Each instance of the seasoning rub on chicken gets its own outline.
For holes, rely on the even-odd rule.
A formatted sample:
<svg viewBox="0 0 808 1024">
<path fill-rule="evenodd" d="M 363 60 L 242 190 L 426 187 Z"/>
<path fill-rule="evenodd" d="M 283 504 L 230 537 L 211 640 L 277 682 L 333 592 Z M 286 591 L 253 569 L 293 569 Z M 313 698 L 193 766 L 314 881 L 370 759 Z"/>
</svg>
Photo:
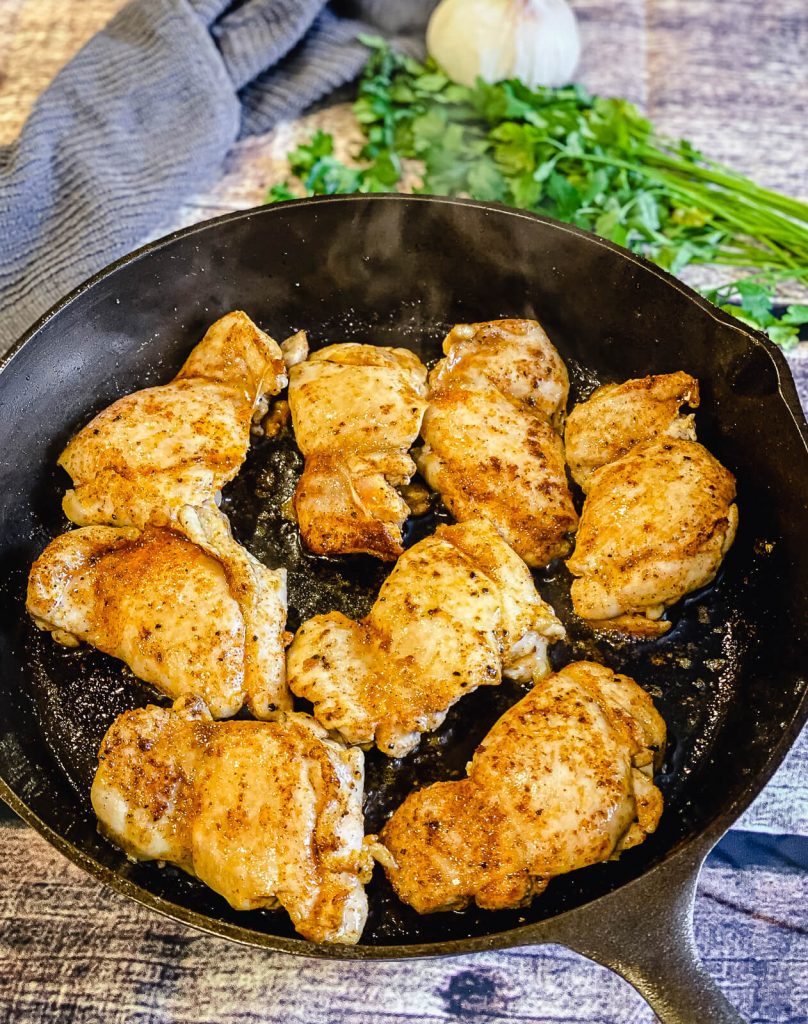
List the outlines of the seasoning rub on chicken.
<svg viewBox="0 0 808 1024">
<path fill-rule="evenodd" d="M 647 694 L 632 680 L 593 662 L 577 662 L 538 683 L 529 694 L 502 716 L 478 747 L 463 780 L 434 784 L 409 795 L 385 826 L 380 837 L 388 853 L 380 858 L 399 898 L 420 913 L 462 909 L 473 900 L 483 909 L 502 909 L 522 906 L 545 889 L 552 877 L 618 856 L 621 851 L 642 842 L 656 827 L 662 811 L 662 795 L 653 782 L 654 770 L 660 767 L 667 731 Z"/>
<path fill-rule="evenodd" d="M 82 640 L 127 663 L 135 674 L 169 696 L 200 694 L 216 718 L 234 715 L 245 703 L 256 717 L 265 719 L 292 707 L 285 679 L 286 570 L 269 570 L 232 539 L 226 519 L 216 510 L 181 508 L 175 528 L 119 528 L 93 525 L 58 536 L 34 563 L 29 576 L 27 608 L 39 628 L 51 631 L 58 642 L 75 647 Z"/>
<path fill-rule="evenodd" d="M 439 492 L 451 514 L 460 521 L 483 516 L 530 566 L 542 566 L 570 551 L 569 534 L 576 529 L 577 519 L 566 475 L 563 443 L 557 431 L 563 421 L 568 393 L 568 370 L 540 325 L 533 320 L 503 320 L 485 323 L 456 325 L 443 342 L 446 356 L 430 374 L 429 404 L 420 430 L 425 444 L 415 455 L 418 468 L 432 488 Z"/>
<path fill-rule="evenodd" d="M 121 526 L 168 525 L 183 505 L 212 506 L 222 486 L 234 478 L 248 451 L 251 420 L 266 396 L 276 394 L 287 384 L 286 369 L 280 348 L 242 312 L 231 312 L 212 325 L 172 382 L 126 395 L 101 412 L 69 442 L 58 462 L 73 479 L 62 503 L 66 514 L 77 525 L 106 524 Z"/>
<path fill-rule="evenodd" d="M 568 417 L 565 432 L 566 456 L 573 478 L 587 492 L 593 474 L 599 468 L 622 457 L 635 445 L 663 436 L 696 440 L 694 414 L 680 411 L 684 404 L 694 409 L 698 407 L 700 398 L 698 380 L 682 371 L 630 380 L 619 384 L 607 384 L 594 391 L 589 399 L 575 406 Z"/>
<path fill-rule="evenodd" d="M 666 607 L 713 580 L 735 536 L 738 520 L 735 479 L 702 445 L 694 441 L 672 437 L 663 437 L 632 447 L 625 456 L 598 469 L 590 479 L 573 555 L 566 563 L 575 578 L 570 591 L 575 612 L 597 628 L 646 637 L 659 636 L 669 630 L 672 623 L 660 619 Z"/>
<path fill-rule="evenodd" d="M 317 616 L 301 625 L 287 654 L 289 685 L 294 693 L 312 702 L 316 719 L 348 742 L 368 746 L 375 742 L 386 755 L 399 758 L 417 746 L 421 733 L 437 729 L 456 700 L 480 686 L 499 684 L 503 675 L 519 680 L 537 679 L 548 672 L 547 644 L 564 637 L 564 629 L 549 606 L 539 597 L 527 567 L 484 519 L 438 528 L 436 532 L 406 551 L 386 580 L 369 615 L 359 623 L 336 612 Z"/>
<path fill-rule="evenodd" d="M 213 723 L 202 699 L 182 698 L 170 709 L 152 706 L 124 713 L 113 723 L 102 743 L 91 798 L 102 833 L 134 859 L 167 861 L 194 875 L 226 899 L 237 910 L 284 907 L 300 935 L 314 942 L 357 943 L 368 915 L 364 888 L 372 869 L 370 850 L 364 839 L 363 813 L 364 757 L 360 750 L 343 748 L 307 715 L 291 713 L 279 722 L 230 721 Z"/>
<path fill-rule="evenodd" d="M 416 356 L 406 349 L 346 343 L 324 347 L 290 369 L 289 401 L 296 441 L 305 458 L 305 466 L 294 495 L 294 507 L 303 540 L 309 551 L 324 555 L 367 553 L 385 560 L 394 560 L 402 553 L 401 530 L 410 510 L 396 488 L 408 483 L 416 470 L 408 452 L 419 431 L 425 406 L 426 370 Z"/>
<path fill-rule="evenodd" d="M 429 377 L 430 388 L 435 392 L 448 380 L 478 390 L 492 386 L 502 393 L 524 403 L 550 421 L 558 431 L 563 425 L 569 390 L 569 381 L 566 366 L 541 325 L 535 320 L 512 319 L 469 324 L 456 324 L 443 341 L 444 359 L 439 362 Z"/>
<path fill-rule="evenodd" d="M 566 428 L 567 455 L 573 475 L 586 494 L 574 553 L 566 564 L 576 578 L 571 587 L 574 611 L 597 629 L 649 638 L 665 634 L 672 625 L 661 618 L 666 608 L 688 593 L 711 582 L 734 538 L 738 522 L 734 477 L 697 441 L 694 414 L 683 412 L 681 406 L 699 407 L 699 381 L 682 371 L 602 386 L 570 412 Z"/>
</svg>

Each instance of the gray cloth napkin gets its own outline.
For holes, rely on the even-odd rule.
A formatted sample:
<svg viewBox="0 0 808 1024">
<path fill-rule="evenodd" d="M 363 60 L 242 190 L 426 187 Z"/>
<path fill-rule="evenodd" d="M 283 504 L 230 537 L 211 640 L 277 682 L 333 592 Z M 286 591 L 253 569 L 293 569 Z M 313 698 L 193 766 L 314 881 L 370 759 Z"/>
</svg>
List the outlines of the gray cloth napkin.
<svg viewBox="0 0 808 1024">
<path fill-rule="evenodd" d="M 423 25 L 436 0 L 363 0 L 331 6 L 320 0 L 137 0 L 123 9 L 60 73 L 38 101 L 17 142 L 0 149 L 0 355 L 55 302 L 83 280 L 140 243 L 188 197 L 212 182 L 237 137 L 268 130 L 282 118 L 291 117 L 359 73 L 368 52 L 356 39 L 357 32 L 384 32 L 406 49 L 416 50 L 423 38 Z"/>
</svg>

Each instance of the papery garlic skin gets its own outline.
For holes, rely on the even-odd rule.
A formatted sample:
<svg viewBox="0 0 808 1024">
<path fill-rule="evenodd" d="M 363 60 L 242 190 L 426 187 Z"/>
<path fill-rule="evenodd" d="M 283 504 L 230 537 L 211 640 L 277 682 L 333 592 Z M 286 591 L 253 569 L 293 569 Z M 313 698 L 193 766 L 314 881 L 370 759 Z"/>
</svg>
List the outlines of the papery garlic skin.
<svg viewBox="0 0 808 1024">
<path fill-rule="evenodd" d="M 466 86 L 473 86 L 478 76 L 491 83 L 516 77 L 528 86 L 559 86 L 570 82 L 580 58 L 580 43 L 575 15 L 565 0 L 443 0 L 433 12 L 427 31 L 427 47 L 430 54 L 452 80 Z"/>
</svg>

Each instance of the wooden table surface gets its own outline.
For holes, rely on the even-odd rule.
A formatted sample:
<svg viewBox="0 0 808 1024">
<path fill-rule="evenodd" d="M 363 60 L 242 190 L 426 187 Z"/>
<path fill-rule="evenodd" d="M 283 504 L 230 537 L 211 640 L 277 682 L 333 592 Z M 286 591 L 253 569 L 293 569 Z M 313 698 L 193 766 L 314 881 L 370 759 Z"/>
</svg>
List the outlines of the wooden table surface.
<svg viewBox="0 0 808 1024">
<path fill-rule="evenodd" d="M 96 884 L 21 824 L 0 824 L 0 1021 L 132 1022 L 333 1022 L 478 1021 L 643 1022 L 653 1015 L 621 979 L 567 951 L 552 947 L 413 964 L 368 965 L 304 962 L 229 945 L 166 921 Z M 664 132 L 687 136 L 716 159 L 725 160 L 769 186 L 806 198 L 806 127 L 808 120 L 808 5 L 806 0 L 573 0 L 581 21 L 585 57 L 580 76 L 592 89 L 636 99 Z M 798 887 L 759 866 L 733 871 L 712 865 L 702 878 L 697 909 L 699 943 L 709 968 L 744 1012 L 759 1022 L 806 1021 L 808 953 Z M 0 147 L 14 138 L 34 101 L 62 64 L 124 4 L 119 0 L 0 0 Z M 163 230 L 261 202 L 268 185 L 285 177 L 284 153 L 318 125 L 337 132 L 344 152 L 350 151 L 356 137 L 349 111 L 341 106 L 236 145 L 219 182 L 187 204 Z"/>
</svg>

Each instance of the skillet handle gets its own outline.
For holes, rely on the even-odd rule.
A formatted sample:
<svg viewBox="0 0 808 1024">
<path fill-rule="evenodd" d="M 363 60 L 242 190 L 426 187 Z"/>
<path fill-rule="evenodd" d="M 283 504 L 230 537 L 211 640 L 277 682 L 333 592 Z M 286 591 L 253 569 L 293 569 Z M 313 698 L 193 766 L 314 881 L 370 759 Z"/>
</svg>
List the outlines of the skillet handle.
<svg viewBox="0 0 808 1024">
<path fill-rule="evenodd" d="M 693 931 L 693 908 L 698 878 L 707 850 L 694 856 L 675 857 L 628 886 L 597 901 L 588 913 L 561 928 L 553 930 L 553 941 L 559 941 L 587 957 L 610 968 L 628 981 L 646 1000 L 663 1024 L 744 1024 L 744 1020 L 727 1000 L 700 962 Z"/>
</svg>

